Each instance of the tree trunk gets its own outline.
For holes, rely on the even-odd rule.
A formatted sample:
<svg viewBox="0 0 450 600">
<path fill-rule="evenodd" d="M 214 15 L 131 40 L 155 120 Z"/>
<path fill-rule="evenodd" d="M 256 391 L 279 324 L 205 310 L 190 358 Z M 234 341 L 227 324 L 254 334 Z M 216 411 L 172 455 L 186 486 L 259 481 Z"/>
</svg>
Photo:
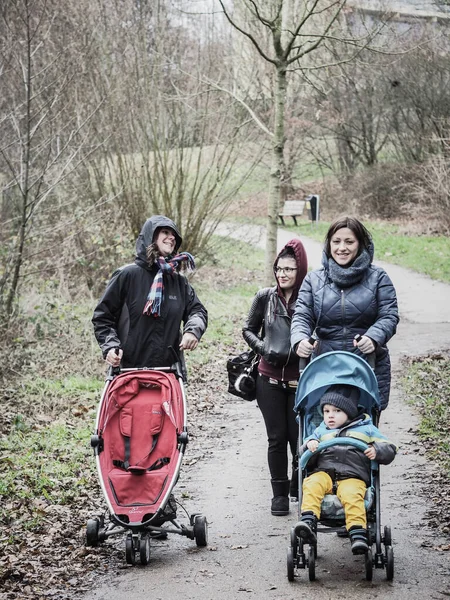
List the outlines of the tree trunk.
<svg viewBox="0 0 450 600">
<path fill-rule="evenodd" d="M 22 205 L 21 216 L 21 220 L 16 248 L 16 252 L 13 261 L 13 275 L 11 285 L 8 292 L 6 301 L 4 318 L 7 325 L 12 314 L 17 295 L 20 275 L 23 262 L 23 255 L 25 239 L 27 218 L 29 187 L 30 152 L 31 140 L 31 111 L 32 93 L 31 89 L 32 83 L 32 63 L 31 65 L 33 35 L 31 31 L 31 16 L 29 2 L 25 0 L 24 5 L 25 15 L 26 41 L 26 64 L 22 64 L 22 70 L 24 75 L 25 97 L 26 112 L 24 117 L 25 123 L 21 153 L 20 185 Z"/>
<path fill-rule="evenodd" d="M 284 171 L 284 124 L 287 81 L 286 76 L 286 67 L 285 63 L 277 64 L 276 73 L 274 103 L 275 103 L 274 120 L 274 134 L 272 156 L 272 165 L 270 177 L 270 182 L 268 204 L 268 212 L 266 254 L 265 273 L 265 284 L 270 286 L 273 282 L 273 265 L 277 252 L 277 239 L 278 215 L 281 202 L 282 187 L 281 180 L 281 176 Z"/>
</svg>

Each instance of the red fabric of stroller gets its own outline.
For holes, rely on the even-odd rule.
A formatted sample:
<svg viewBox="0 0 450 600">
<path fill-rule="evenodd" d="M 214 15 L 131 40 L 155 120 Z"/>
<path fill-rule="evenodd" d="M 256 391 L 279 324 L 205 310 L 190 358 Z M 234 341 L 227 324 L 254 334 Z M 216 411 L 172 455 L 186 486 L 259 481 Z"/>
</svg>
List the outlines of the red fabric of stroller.
<svg viewBox="0 0 450 600">
<path fill-rule="evenodd" d="M 174 374 L 160 371 L 135 371 L 122 373 L 114 379 L 105 393 L 99 417 L 98 430 L 103 440 L 103 449 L 99 455 L 99 469 L 104 491 L 115 515 L 128 516 L 130 522 L 138 522 L 149 519 L 160 507 L 167 497 L 166 493 L 178 472 L 179 452 L 176 434 L 183 430 L 185 416 L 183 397 L 179 382 Z"/>
</svg>

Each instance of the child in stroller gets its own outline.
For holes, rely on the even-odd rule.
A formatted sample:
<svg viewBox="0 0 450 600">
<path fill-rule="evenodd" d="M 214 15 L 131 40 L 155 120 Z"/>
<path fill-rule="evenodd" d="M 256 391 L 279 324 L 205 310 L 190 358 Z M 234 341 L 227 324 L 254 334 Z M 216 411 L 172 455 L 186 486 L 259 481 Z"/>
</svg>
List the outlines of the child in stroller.
<svg viewBox="0 0 450 600">
<path fill-rule="evenodd" d="M 330 387 L 320 400 L 324 420 L 306 440 L 300 450 L 301 454 L 307 449 L 316 454 L 309 462 L 309 475 L 304 479 L 301 508 L 301 518 L 296 527 L 296 533 L 308 543 L 316 543 L 317 522 L 320 518 L 322 501 L 326 494 L 331 494 L 335 485 L 336 494 L 344 509 L 346 527 L 350 537 L 352 554 L 364 554 L 368 551 L 366 513 L 364 501 L 367 486 L 370 485 L 370 460 L 375 460 L 381 464 L 388 464 L 393 461 L 397 448 L 387 440 L 373 423 L 371 418 L 358 409 L 360 394 L 358 387 L 350 385 L 335 385 Z M 362 440 L 369 445 L 364 451 L 354 447 L 345 445 L 327 447 L 321 452 L 317 452 L 319 443 L 340 436 L 346 436 Z"/>
<path fill-rule="evenodd" d="M 299 424 L 299 520 L 291 530 L 287 559 L 288 579 L 293 582 L 296 568 L 308 568 L 310 581 L 315 580 L 315 561 L 317 557 L 317 532 L 335 532 L 339 535 L 349 535 L 353 554 L 365 555 L 366 580 L 372 580 L 373 567 L 386 568 L 387 580 L 393 579 L 393 553 L 390 527 L 386 526 L 382 535 L 381 524 L 379 463 L 389 464 L 394 458 L 398 449 L 377 428 L 380 404 L 378 385 L 374 372 L 367 362 L 356 354 L 342 351 L 336 351 L 320 355 L 306 366 L 301 375 L 296 395 L 295 406 Z M 373 556 L 371 546 L 375 543 L 375 552 Z"/>
</svg>

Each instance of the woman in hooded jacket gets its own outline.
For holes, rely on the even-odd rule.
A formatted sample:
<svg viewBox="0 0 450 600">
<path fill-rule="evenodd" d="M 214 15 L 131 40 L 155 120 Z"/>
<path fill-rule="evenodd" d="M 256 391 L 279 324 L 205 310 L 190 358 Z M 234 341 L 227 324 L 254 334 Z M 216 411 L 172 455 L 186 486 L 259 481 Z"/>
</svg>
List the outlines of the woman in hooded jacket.
<svg viewBox="0 0 450 600">
<path fill-rule="evenodd" d="M 187 279 L 177 271 L 185 261 L 191 269 L 195 268 L 193 257 L 185 252 L 177 254 L 183 240 L 174 222 L 165 216 L 155 214 L 145 222 L 136 243 L 136 255 L 134 263 L 122 267 L 115 271 L 92 317 L 95 335 L 107 363 L 114 367 L 132 368 L 172 366 L 178 359 L 183 364 L 183 350 L 195 350 L 207 326 L 207 312 Z"/>
<path fill-rule="evenodd" d="M 399 319 L 397 300 L 395 289 L 387 273 L 380 267 L 373 265 L 374 246 L 370 234 L 361 222 L 354 217 L 340 216 L 332 222 L 326 235 L 321 269 L 312 271 L 306 276 L 299 293 L 291 328 L 291 345 L 301 358 L 315 357 L 326 352 L 341 350 L 355 353 L 363 357 L 375 352 L 375 372 L 378 382 L 382 410 L 388 406 L 391 377 L 390 358 L 387 343 L 395 333 Z"/>
<path fill-rule="evenodd" d="M 271 513 L 280 516 L 289 514 L 289 492 L 293 498 L 298 498 L 297 453 L 298 427 L 293 408 L 299 372 L 299 359 L 291 348 L 289 336 L 291 320 L 300 286 L 307 272 L 307 256 L 303 245 L 299 239 L 293 239 L 287 243 L 278 255 L 274 263 L 274 272 L 277 286 L 259 290 L 254 298 L 243 331 L 243 336 L 248 345 L 260 356 L 256 386 L 256 400 L 264 418 L 268 439 L 268 460 L 273 496 L 271 503 Z M 289 448 L 292 459 L 292 475 L 290 484 L 288 473 L 289 465 Z"/>
</svg>

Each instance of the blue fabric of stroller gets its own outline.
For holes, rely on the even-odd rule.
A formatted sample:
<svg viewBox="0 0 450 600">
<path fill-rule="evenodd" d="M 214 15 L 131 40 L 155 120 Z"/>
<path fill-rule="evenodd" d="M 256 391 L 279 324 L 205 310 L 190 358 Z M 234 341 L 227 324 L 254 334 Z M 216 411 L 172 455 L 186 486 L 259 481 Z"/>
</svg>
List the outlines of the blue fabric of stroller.
<svg viewBox="0 0 450 600">
<path fill-rule="evenodd" d="M 335 351 L 320 355 L 310 362 L 301 374 L 295 397 L 294 412 L 306 416 L 303 433 L 308 436 L 322 419 L 319 409 L 320 399 L 330 386 L 338 384 L 344 384 L 356 386 L 360 391 L 360 398 L 359 405 L 370 415 L 379 410 L 381 405 L 377 380 L 373 370 L 364 359 L 353 353 L 342 351 Z"/>
</svg>

